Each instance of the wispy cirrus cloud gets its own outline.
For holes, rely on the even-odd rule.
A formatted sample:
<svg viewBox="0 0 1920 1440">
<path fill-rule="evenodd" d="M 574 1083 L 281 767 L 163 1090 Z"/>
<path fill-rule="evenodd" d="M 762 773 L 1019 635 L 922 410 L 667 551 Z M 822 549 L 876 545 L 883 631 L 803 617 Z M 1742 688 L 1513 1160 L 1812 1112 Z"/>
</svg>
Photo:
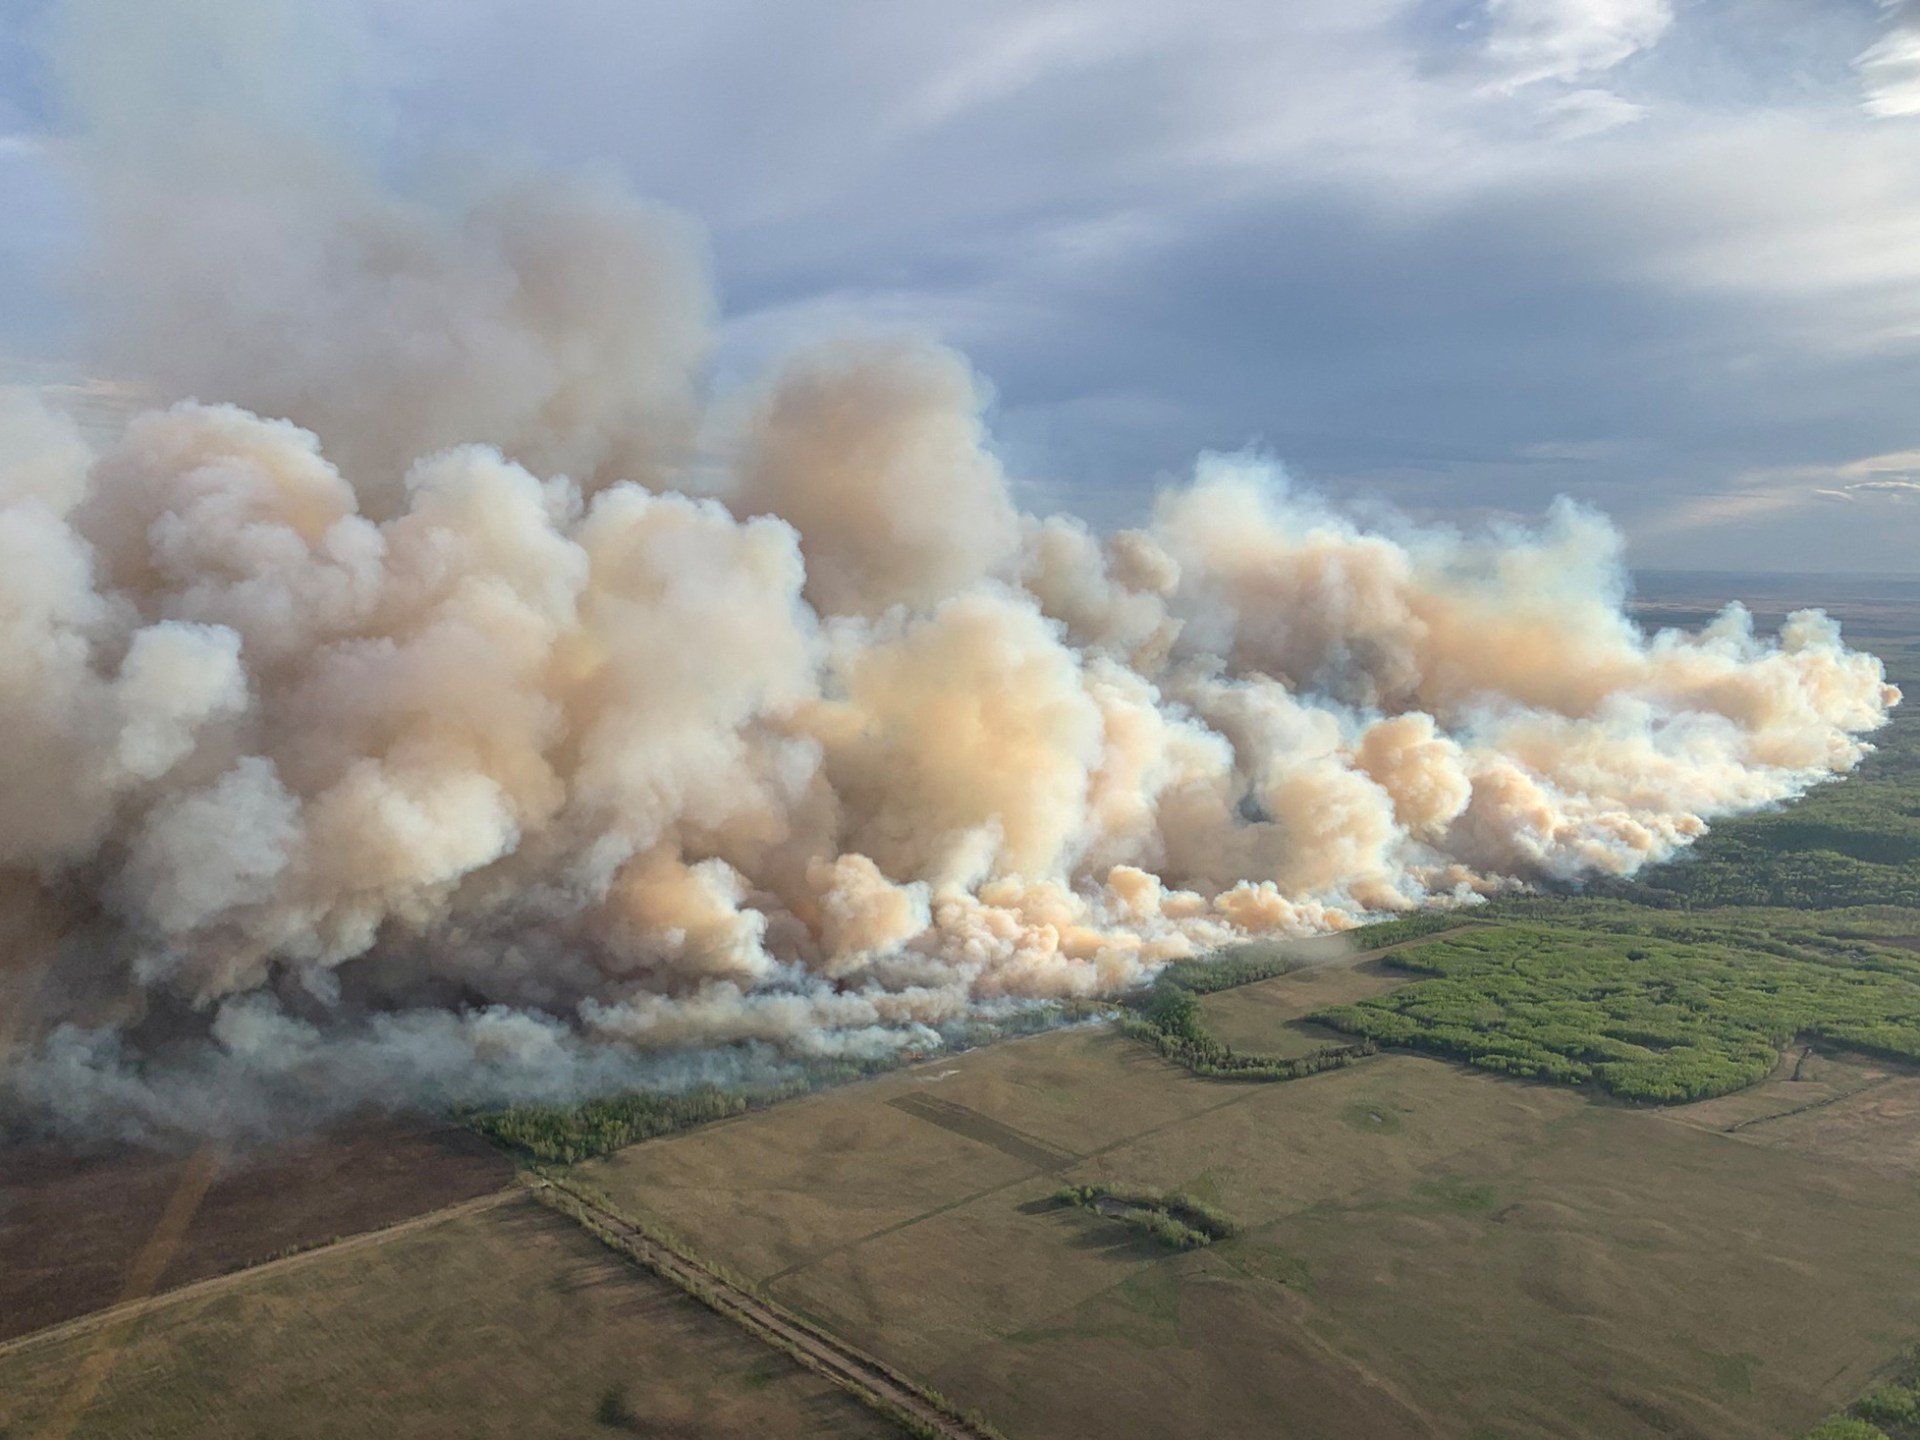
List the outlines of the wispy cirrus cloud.
<svg viewBox="0 0 1920 1440">
<path fill-rule="evenodd" d="M 1913 0 L 1881 0 L 1887 23 L 1886 34 L 1859 56 L 1855 63 L 1863 90 L 1863 104 L 1869 113 L 1882 118 L 1901 118 L 1920 115 L 1920 5 Z"/>
<path fill-rule="evenodd" d="M 1656 565 L 1680 564 L 1728 533 L 1744 538 L 1741 559 L 1753 562 L 1750 568 L 1855 569 L 1883 572 L 1911 569 L 1904 557 L 1912 544 L 1912 507 L 1920 504 L 1920 449 L 1907 449 L 1835 463 L 1754 468 L 1710 489 L 1677 489 L 1668 507 L 1647 516 L 1635 527 L 1634 539 Z M 1852 566 L 1835 563 L 1839 555 L 1851 555 Z"/>
<path fill-rule="evenodd" d="M 1674 24 L 1673 0 L 1488 0 L 1486 11 L 1489 30 L 1485 49 L 1489 60 L 1503 72 L 1502 83 L 1510 88 L 1546 81 L 1574 81 L 1602 73 L 1658 43 Z"/>
</svg>

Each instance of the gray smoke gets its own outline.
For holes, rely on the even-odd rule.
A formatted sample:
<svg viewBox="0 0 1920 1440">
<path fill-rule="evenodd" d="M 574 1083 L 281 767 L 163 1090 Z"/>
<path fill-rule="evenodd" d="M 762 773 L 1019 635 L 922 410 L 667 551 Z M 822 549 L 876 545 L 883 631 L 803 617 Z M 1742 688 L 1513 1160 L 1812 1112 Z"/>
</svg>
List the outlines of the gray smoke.
<svg viewBox="0 0 1920 1440">
<path fill-rule="evenodd" d="M 921 341 L 833 339 L 717 408 L 702 406 L 712 302 L 688 225 L 638 205 L 604 177 L 519 175 L 400 191 L 322 140 L 307 116 L 249 114 L 246 94 L 175 84 L 166 59 L 182 31 L 247 77 L 273 5 L 71 4 L 68 66 L 90 128 L 72 150 L 96 197 L 98 331 L 118 368 L 169 398 L 96 448 L 32 393 L 0 402 L 0 914 L 19 1106 L 96 1134 L 249 1133 L 362 1105 L 559 1097 L 938 1044 L 942 1028 L 1042 1002 L 1122 991 L 1173 959 L 1247 937 L 1305 935 L 1544 880 L 1623 874 L 1677 852 L 1718 816 L 1778 802 L 1858 762 L 1898 692 L 1815 611 L 1762 639 L 1736 606 L 1699 634 L 1643 633 L 1626 617 L 1619 538 L 1602 518 L 1562 503 L 1534 530 L 1364 529 L 1255 459 L 1208 456 L 1142 528 L 1101 538 L 1070 517 L 1020 515 L 982 423 L 983 388 L 961 356 Z"/>
</svg>

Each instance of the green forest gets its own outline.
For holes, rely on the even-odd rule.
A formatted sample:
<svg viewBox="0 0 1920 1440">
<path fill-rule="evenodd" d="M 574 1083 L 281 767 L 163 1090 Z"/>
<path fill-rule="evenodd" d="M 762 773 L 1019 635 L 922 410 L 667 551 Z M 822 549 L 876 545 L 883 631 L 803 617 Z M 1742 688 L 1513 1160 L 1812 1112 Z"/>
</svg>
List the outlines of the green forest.
<svg viewBox="0 0 1920 1440">
<path fill-rule="evenodd" d="M 1352 1064 L 1378 1051 L 1378 1044 L 1369 1038 L 1350 1045 L 1323 1047 L 1305 1056 L 1285 1057 L 1235 1051 L 1205 1028 L 1193 988 L 1163 975 L 1157 984 L 1135 1003 L 1135 1013 L 1122 1018 L 1122 1032 L 1156 1047 L 1161 1055 L 1195 1074 L 1210 1078 L 1260 1082 L 1294 1080 Z"/>
<path fill-rule="evenodd" d="M 1621 1098 L 1661 1102 L 1696 1100 L 1740 1089 L 1765 1077 L 1796 1034 L 1879 1055 L 1920 1061 L 1920 956 L 1863 941 L 1816 947 L 1768 940 L 1761 945 L 1742 943 L 1737 926 L 1718 934 L 1710 924 L 1694 924 L 1689 937 L 1507 923 L 1468 930 L 1393 955 L 1388 962 L 1426 979 L 1370 999 L 1319 1013 L 1320 1022 L 1373 1041 L 1450 1055 L 1501 1072 L 1600 1088 Z"/>
</svg>

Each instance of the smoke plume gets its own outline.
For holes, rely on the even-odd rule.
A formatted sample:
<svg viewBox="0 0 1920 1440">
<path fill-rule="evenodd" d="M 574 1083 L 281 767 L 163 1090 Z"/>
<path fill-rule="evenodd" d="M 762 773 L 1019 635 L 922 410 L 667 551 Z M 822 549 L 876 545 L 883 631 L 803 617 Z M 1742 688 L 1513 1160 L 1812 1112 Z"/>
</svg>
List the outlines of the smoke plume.
<svg viewBox="0 0 1920 1440">
<path fill-rule="evenodd" d="M 1100 537 L 1072 517 L 1021 515 L 984 425 L 985 388 L 958 354 L 922 341 L 833 338 L 720 406 L 703 400 L 713 304 L 692 232 L 595 178 L 516 175 L 403 191 L 291 123 L 238 123 L 196 87 L 164 126 L 93 114 L 73 149 L 101 231 L 88 282 L 106 355 L 167 398 L 97 447 L 31 393 L 0 400 L 0 976 L 16 1019 L 15 1104 L 96 1132 L 142 1137 L 172 1127 L 245 1134 L 362 1104 L 564 1096 L 623 1085 L 691 1083 L 810 1055 L 872 1056 L 938 1044 L 943 1027 L 1046 1000 L 1115 994 L 1174 959 L 1246 937 L 1307 935 L 1539 881 L 1626 874 L 1683 848 L 1715 817 L 1777 802 L 1857 763 L 1898 692 L 1815 611 L 1762 639 L 1737 606 L 1698 633 L 1644 633 L 1626 616 L 1619 538 L 1601 517 L 1562 503 L 1534 530 L 1364 529 L 1253 458 L 1207 457 L 1140 528 Z M 73 32 L 100 46 L 125 5 L 74 6 Z M 148 93 L 97 60 L 74 92 Z"/>
</svg>

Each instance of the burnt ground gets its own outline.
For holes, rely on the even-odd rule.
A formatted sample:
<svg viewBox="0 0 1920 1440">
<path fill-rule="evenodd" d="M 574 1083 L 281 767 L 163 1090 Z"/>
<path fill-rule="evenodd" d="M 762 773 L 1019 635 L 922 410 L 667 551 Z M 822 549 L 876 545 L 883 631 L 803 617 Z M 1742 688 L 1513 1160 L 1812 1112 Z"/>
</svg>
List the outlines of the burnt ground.
<svg viewBox="0 0 1920 1440">
<path fill-rule="evenodd" d="M 352 1122 L 329 1131 L 224 1159 L 159 1276 L 156 1289 L 167 1289 L 330 1239 L 381 1227 L 497 1190 L 511 1181 L 512 1163 L 471 1131 L 444 1123 L 382 1118 Z M 131 1149 L 82 1155 L 54 1146 L 0 1147 L 0 1341 L 113 1304 L 183 1181 L 190 1183 L 191 1159 Z"/>
</svg>

